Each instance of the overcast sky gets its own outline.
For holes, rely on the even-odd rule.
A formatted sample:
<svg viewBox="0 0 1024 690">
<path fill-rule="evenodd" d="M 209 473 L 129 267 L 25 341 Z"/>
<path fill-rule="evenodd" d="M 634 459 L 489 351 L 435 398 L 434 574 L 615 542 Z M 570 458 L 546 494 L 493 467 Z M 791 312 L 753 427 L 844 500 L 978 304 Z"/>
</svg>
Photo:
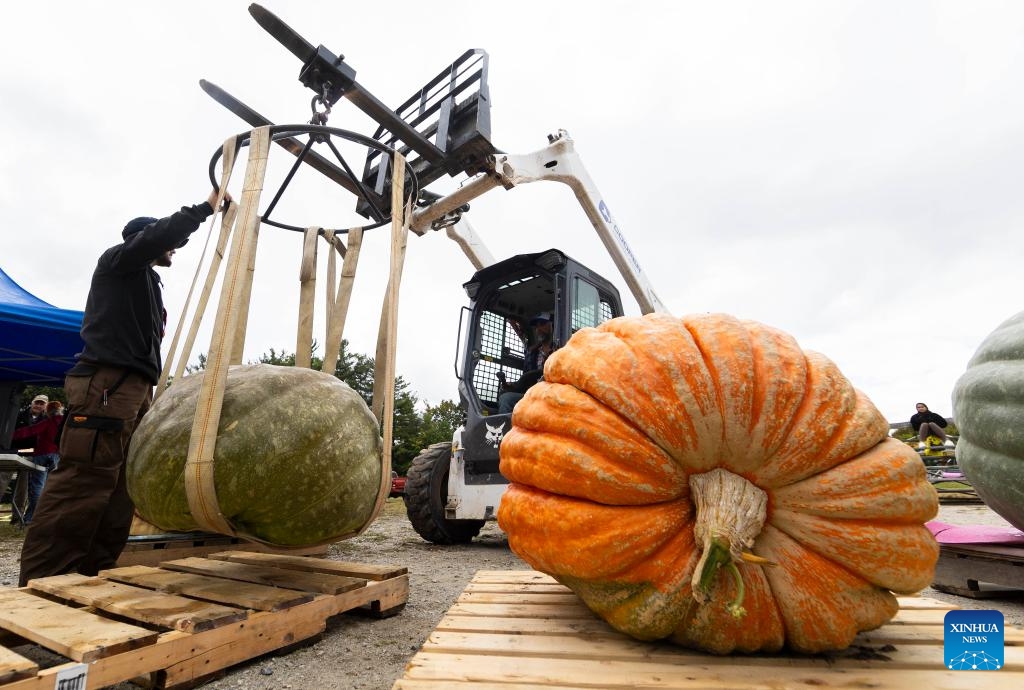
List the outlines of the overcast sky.
<svg viewBox="0 0 1024 690">
<path fill-rule="evenodd" d="M 1024 4 L 1013 2 L 533 2 L 328 2 L 269 0 L 264 5 L 315 44 L 345 55 L 359 82 L 387 104 L 396 106 L 469 47 L 489 52 L 493 142 L 505 152 L 527 153 L 544 147 L 547 134 L 565 128 L 663 302 L 675 314 L 721 311 L 770 324 L 793 334 L 803 347 L 828 354 L 891 422 L 908 420 L 918 400 L 951 416 L 951 391 L 977 346 L 999 323 L 1021 310 L 1024 135 Z M 248 127 L 201 92 L 199 78 L 211 80 L 277 123 L 308 121 L 310 95 L 297 80 L 300 63 L 249 18 L 246 2 L 141 2 L 61 3 L 42 0 L 5 7 L 7 31 L 0 47 L 0 129 L 6 135 L 0 165 L 0 266 L 25 288 L 56 306 L 82 310 L 95 260 L 134 215 L 163 215 L 206 198 L 208 160 L 224 139 Z M 459 313 L 472 266 L 443 232 L 410 238 L 400 309 L 398 370 L 429 403 L 458 398 L 453 369 Z M 473 203 L 469 218 L 496 258 L 558 246 L 619 284 L 629 314 L 639 311 L 567 187 L 549 182 L 492 192 Z M 246 355 L 294 349 L 300 236 L 268 227 L 262 236 Z M 387 233 L 381 229 L 367 236 L 347 337 L 357 352 L 373 353 L 387 264 Z M 296 182 L 275 217 L 296 224 L 351 225 L 351 197 L 310 172 Z M 172 325 L 193 276 L 206 225 L 163 274 Z M 340 103 L 329 124 L 370 134 L 371 129 L 352 104 Z M 287 166 L 291 157 L 275 149 L 271 159 Z"/>
</svg>

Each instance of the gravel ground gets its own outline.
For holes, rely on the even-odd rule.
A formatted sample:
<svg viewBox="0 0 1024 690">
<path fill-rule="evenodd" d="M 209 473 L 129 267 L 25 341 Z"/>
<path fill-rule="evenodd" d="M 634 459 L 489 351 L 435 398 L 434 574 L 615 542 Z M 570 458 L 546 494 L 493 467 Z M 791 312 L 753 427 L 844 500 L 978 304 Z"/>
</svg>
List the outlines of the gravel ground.
<svg viewBox="0 0 1024 690">
<path fill-rule="evenodd" d="M 329 555 L 331 559 L 406 566 L 410 572 L 411 589 L 408 604 L 397 616 L 382 620 L 356 615 L 341 615 L 331 622 L 327 632 L 319 641 L 281 656 L 267 656 L 239 666 L 203 687 L 213 690 L 243 689 L 264 690 L 350 690 L 388 689 L 401 676 L 408 660 L 414 655 L 478 569 L 509 570 L 528 569 L 527 565 L 509 551 L 507 540 L 494 522 L 486 525 L 480 537 L 468 546 L 438 547 L 421 540 L 407 523 L 401 499 L 390 499 L 381 516 L 361 537 L 332 546 Z M 1024 627 L 1024 597 L 976 600 L 940 593 L 930 589 L 922 594 L 965 608 L 997 609 L 1003 612 L 1008 625 Z M 1006 521 L 983 505 L 942 505 L 937 520 L 958 525 L 1007 525 Z M 0 584 L 7 587 L 16 584 L 21 535 L 4 525 L 0 529 Z M 127 690 L 136 686 L 121 683 L 116 690 Z"/>
</svg>

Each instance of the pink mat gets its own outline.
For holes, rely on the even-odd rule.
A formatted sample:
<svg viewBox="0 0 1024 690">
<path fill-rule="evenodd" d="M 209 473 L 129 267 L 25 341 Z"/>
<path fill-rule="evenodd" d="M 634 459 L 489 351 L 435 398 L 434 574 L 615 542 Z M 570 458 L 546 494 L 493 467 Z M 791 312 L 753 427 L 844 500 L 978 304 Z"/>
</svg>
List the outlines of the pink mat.
<svg viewBox="0 0 1024 690">
<path fill-rule="evenodd" d="M 983 526 L 957 526 L 935 521 L 929 521 L 926 526 L 940 544 L 1024 544 L 1024 532 L 1011 527 Z"/>
</svg>

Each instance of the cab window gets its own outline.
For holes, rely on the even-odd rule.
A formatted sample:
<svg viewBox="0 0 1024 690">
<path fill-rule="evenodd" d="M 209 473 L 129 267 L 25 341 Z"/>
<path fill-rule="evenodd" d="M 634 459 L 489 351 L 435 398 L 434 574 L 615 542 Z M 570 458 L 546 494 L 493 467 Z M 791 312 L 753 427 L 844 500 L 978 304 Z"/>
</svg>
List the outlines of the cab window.
<svg viewBox="0 0 1024 690">
<path fill-rule="evenodd" d="M 601 294 L 597 287 L 578 276 L 573 279 L 572 292 L 571 332 L 574 333 L 582 328 L 597 326 L 615 316 L 614 311 L 610 297 Z"/>
</svg>

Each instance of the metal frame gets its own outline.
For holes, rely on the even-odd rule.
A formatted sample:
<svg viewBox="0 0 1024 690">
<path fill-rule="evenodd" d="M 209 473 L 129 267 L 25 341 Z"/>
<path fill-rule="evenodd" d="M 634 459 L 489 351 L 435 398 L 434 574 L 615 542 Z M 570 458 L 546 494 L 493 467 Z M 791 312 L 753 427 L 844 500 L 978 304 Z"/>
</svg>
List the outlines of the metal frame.
<svg viewBox="0 0 1024 690">
<path fill-rule="evenodd" d="M 546 180 L 564 183 L 570 187 L 609 254 L 643 313 L 668 311 L 655 292 L 610 210 L 575 150 L 573 141 L 565 130 L 561 130 L 555 135 L 549 136 L 549 146 L 530 154 L 522 155 L 499 154 L 491 159 L 489 172 L 478 176 L 451 195 L 439 199 L 427 206 L 414 211 L 411 229 L 422 235 L 436 222 L 497 186 L 509 189 L 522 184 Z M 455 230 L 448 233 L 459 243 L 467 257 L 475 266 L 488 265 L 489 254 L 477 253 L 482 243 L 475 234 L 462 236 Z"/>
<path fill-rule="evenodd" d="M 300 232 L 304 232 L 306 228 L 287 224 L 273 220 L 270 216 L 301 164 L 315 154 L 322 162 L 327 160 L 311 151 L 313 144 L 322 143 L 330 148 L 353 185 L 353 190 L 368 208 L 375 222 L 362 228 L 366 230 L 383 226 L 391 222 L 390 204 L 384 205 L 383 199 L 376 199 L 353 173 L 351 168 L 331 138 L 338 137 L 363 145 L 383 156 L 387 156 L 389 163 L 387 167 L 390 171 L 396 151 L 369 137 L 347 130 L 319 125 L 275 125 L 270 127 L 271 139 L 276 142 L 300 143 L 294 137 L 307 134 L 310 138 L 295 153 L 296 160 L 261 217 L 261 222 L 279 228 Z M 419 184 L 414 172 L 406 167 L 406 181 L 403 193 L 403 205 L 419 196 Z M 217 163 L 223 155 L 223 149 L 219 148 L 214 152 L 209 165 L 209 177 L 214 187 L 219 190 L 220 186 L 217 176 Z M 236 147 L 241 148 L 250 144 L 251 132 L 244 132 L 236 135 Z M 335 234 L 346 234 L 350 228 L 334 229 Z"/>
</svg>

